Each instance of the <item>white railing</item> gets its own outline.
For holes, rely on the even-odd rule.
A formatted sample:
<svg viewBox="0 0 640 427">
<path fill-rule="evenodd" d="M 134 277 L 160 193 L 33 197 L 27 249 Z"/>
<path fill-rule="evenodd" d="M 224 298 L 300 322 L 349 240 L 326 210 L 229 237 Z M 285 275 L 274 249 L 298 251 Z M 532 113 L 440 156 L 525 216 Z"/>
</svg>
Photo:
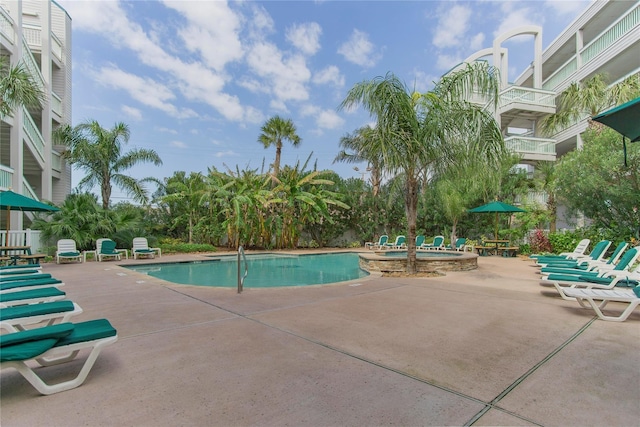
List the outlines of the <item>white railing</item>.
<svg viewBox="0 0 640 427">
<path fill-rule="evenodd" d="M 3 190 L 7 190 L 11 188 L 12 186 L 12 180 L 14 172 L 14 170 L 13 169 L 3 165 L 0 165 L 0 186 Z"/>
<path fill-rule="evenodd" d="M 580 54 L 584 65 L 593 59 L 602 52 L 606 50 L 618 40 L 624 36 L 637 26 L 640 22 L 640 2 L 637 6 L 611 26 L 595 39 L 582 49 Z"/>
<path fill-rule="evenodd" d="M 7 40 L 8 43 L 12 45 L 15 43 L 15 32 L 13 28 L 13 21 L 11 18 L 1 6 L 0 9 L 0 35 Z"/>
<path fill-rule="evenodd" d="M 44 78 L 30 49 L 26 42 L 23 39 L 23 51 L 22 60 L 25 65 L 32 76 L 33 76 L 37 83 L 43 91 L 45 86 L 44 82 Z"/>
<path fill-rule="evenodd" d="M 40 51 L 42 50 L 41 41 L 41 27 L 25 24 L 23 26 L 23 36 L 28 45 L 35 50 Z"/>
<path fill-rule="evenodd" d="M 41 159 L 44 163 L 44 151 L 45 141 L 27 109 L 23 106 L 23 129 L 25 133 L 28 137 L 32 145 L 40 156 Z"/>
<path fill-rule="evenodd" d="M 52 111 L 62 117 L 63 115 L 62 101 L 60 97 L 52 91 L 51 95 L 51 107 Z"/>
<path fill-rule="evenodd" d="M 543 89 L 548 90 L 553 90 L 564 81 L 568 79 L 571 75 L 577 71 L 577 61 L 574 55 L 570 60 L 543 82 Z"/>
<path fill-rule="evenodd" d="M 37 201 L 39 201 L 39 197 L 37 195 L 34 190 L 25 178 L 23 176 L 23 189 L 22 194 L 25 196 Z"/>
<path fill-rule="evenodd" d="M 555 92 L 546 90 L 515 86 L 511 86 L 500 93 L 500 107 L 503 108 L 508 105 L 514 103 L 519 103 L 532 105 L 536 105 L 555 108 Z"/>
<path fill-rule="evenodd" d="M 554 155 L 555 157 L 555 140 L 551 139 L 531 137 L 515 136 L 509 136 L 504 139 L 505 145 L 508 150 L 519 153 Z"/>
<path fill-rule="evenodd" d="M 62 172 L 62 155 L 58 152 L 54 150 L 52 150 L 51 164 L 51 168 L 56 171 L 58 172 Z"/>
<path fill-rule="evenodd" d="M 58 37 L 52 32 L 51 35 L 51 50 L 52 54 L 58 58 L 61 62 L 63 59 L 63 47 L 62 43 Z"/>
<path fill-rule="evenodd" d="M 43 242 L 41 242 L 41 231 L 37 230 L 25 229 L 27 230 L 8 230 L 8 242 L 7 239 L 7 230 L 0 230 L 0 245 L 5 246 L 5 242 L 7 246 L 30 246 L 32 253 L 39 253 L 44 252 Z"/>
</svg>

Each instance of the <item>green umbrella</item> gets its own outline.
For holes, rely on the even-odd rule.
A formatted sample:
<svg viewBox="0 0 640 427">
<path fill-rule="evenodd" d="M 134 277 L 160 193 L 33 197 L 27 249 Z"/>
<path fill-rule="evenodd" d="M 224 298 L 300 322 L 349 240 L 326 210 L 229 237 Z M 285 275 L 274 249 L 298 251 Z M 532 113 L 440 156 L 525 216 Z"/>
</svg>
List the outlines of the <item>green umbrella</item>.
<svg viewBox="0 0 640 427">
<path fill-rule="evenodd" d="M 41 212 L 51 212 L 58 211 L 58 208 L 8 190 L 0 192 L 0 209 L 7 211 L 7 230 L 5 242 L 5 245 L 8 246 L 8 238 L 10 227 L 10 210 Z"/>
<path fill-rule="evenodd" d="M 487 204 L 468 210 L 468 212 L 473 213 L 495 213 L 496 222 L 495 223 L 495 238 L 498 239 L 498 219 L 499 213 L 507 213 L 526 212 L 526 211 L 515 206 L 498 201 L 494 201 Z"/>
<path fill-rule="evenodd" d="M 632 142 L 640 141 L 640 97 L 592 117 L 593 120 L 601 123 L 615 130 L 623 135 L 624 165 L 627 166 L 626 146 L 625 136 Z"/>
</svg>

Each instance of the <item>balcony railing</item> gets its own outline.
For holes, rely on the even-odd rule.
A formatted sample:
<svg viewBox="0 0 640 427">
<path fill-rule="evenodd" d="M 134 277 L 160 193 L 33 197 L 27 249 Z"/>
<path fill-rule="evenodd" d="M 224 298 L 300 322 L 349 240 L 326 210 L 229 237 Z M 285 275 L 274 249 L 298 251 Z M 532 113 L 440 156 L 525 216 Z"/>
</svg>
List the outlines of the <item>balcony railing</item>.
<svg viewBox="0 0 640 427">
<path fill-rule="evenodd" d="M 540 191 L 530 191 L 526 196 L 522 197 L 516 197 L 516 203 L 535 204 L 540 205 L 538 206 L 546 207 L 549 197 L 548 193 Z"/>
<path fill-rule="evenodd" d="M 633 30 L 636 26 L 640 24 L 640 3 L 634 8 L 586 46 L 579 52 L 583 66 L 590 62 L 599 54 L 611 47 L 617 41 Z M 577 71 L 577 64 L 575 55 L 542 83 L 544 89 L 553 90 L 563 81 Z"/>
<path fill-rule="evenodd" d="M 13 28 L 13 21 L 3 8 L 0 7 L 0 35 L 7 40 L 8 43 L 13 45 L 15 42 L 15 32 Z"/>
<path fill-rule="evenodd" d="M 555 140 L 542 138 L 517 136 L 510 136 L 505 138 L 505 145 L 508 150 L 519 153 L 534 154 L 555 155 Z"/>
<path fill-rule="evenodd" d="M 51 33 L 51 51 L 53 55 L 57 57 L 61 62 L 63 58 L 63 47 L 62 43 L 57 36 L 53 33 Z"/>
<path fill-rule="evenodd" d="M 62 118 L 63 114 L 62 101 L 60 97 L 52 91 L 51 95 L 51 110 Z"/>
<path fill-rule="evenodd" d="M 577 61 L 574 55 L 570 60 L 548 78 L 543 84 L 543 89 L 548 90 L 553 90 L 561 83 L 570 77 L 574 73 L 577 71 Z"/>
<path fill-rule="evenodd" d="M 44 91 L 45 86 L 44 82 L 44 78 L 36 61 L 27 43 L 23 39 L 23 51 L 22 60 L 30 74 L 33 76 L 40 88 Z"/>
<path fill-rule="evenodd" d="M 500 106 L 503 110 L 507 106 L 514 103 L 519 103 L 537 106 L 551 107 L 555 109 L 555 92 L 546 90 L 515 86 L 511 86 L 500 93 Z"/>
<path fill-rule="evenodd" d="M 0 165 L 0 188 L 4 189 L 8 189 L 12 187 L 12 179 L 14 172 L 15 171 L 11 168 L 3 165 Z"/>
<path fill-rule="evenodd" d="M 636 7 L 610 27 L 580 51 L 583 64 L 587 63 L 604 51 L 629 32 L 639 24 L 640 24 L 640 3 L 638 3 Z"/>
<path fill-rule="evenodd" d="M 51 160 L 52 158 L 52 163 L 51 165 L 52 169 L 58 172 L 62 172 L 62 157 L 60 153 L 54 150 L 52 150 L 52 155 Z"/>
<path fill-rule="evenodd" d="M 45 141 L 27 109 L 23 106 L 23 129 L 30 141 L 32 146 L 36 149 L 42 161 L 44 162 L 44 151 Z"/>
</svg>

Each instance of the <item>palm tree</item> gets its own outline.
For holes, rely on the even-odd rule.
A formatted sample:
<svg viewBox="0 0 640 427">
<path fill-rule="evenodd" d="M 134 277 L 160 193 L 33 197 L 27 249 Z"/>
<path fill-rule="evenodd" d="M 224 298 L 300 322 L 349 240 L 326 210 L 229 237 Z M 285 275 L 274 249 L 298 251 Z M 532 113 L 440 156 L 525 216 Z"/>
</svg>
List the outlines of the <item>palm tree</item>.
<svg viewBox="0 0 640 427">
<path fill-rule="evenodd" d="M 378 138 L 374 138 L 365 143 L 367 153 L 381 153 L 384 171 L 392 175 L 402 175 L 404 182 L 405 207 L 408 230 L 407 273 L 416 273 L 416 252 L 415 241 L 420 178 L 454 166 L 457 159 L 463 156 L 467 158 L 475 157 L 477 161 L 494 161 L 504 154 L 504 144 L 499 127 L 490 113 L 482 108 L 464 101 L 472 91 L 486 94 L 496 101 L 498 90 L 497 70 L 483 63 L 474 63 L 441 79 L 433 90 L 425 94 L 417 94 L 411 91 L 393 74 L 358 83 L 349 91 L 339 108 L 351 108 L 361 104 L 377 122 L 376 127 Z"/>
<path fill-rule="evenodd" d="M 11 68 L 7 58 L 0 56 L 0 118 L 4 118 L 17 108 L 23 105 L 29 107 L 39 107 L 46 99 L 45 95 L 41 87 L 24 66 L 20 64 Z"/>
<path fill-rule="evenodd" d="M 348 134 L 341 138 L 339 145 L 343 148 L 334 159 L 334 163 L 336 162 L 359 163 L 365 161 L 368 163 L 367 169 L 370 173 L 370 178 L 373 196 L 376 196 L 379 192 L 382 181 L 382 155 L 378 152 L 367 152 L 367 149 L 373 145 L 370 140 L 377 137 L 376 130 L 367 125 L 358 129 L 351 134 Z"/>
<path fill-rule="evenodd" d="M 200 172 L 193 172 L 187 177 L 184 171 L 178 171 L 170 178 L 166 180 L 166 188 L 167 194 L 160 198 L 172 207 L 171 211 L 171 215 L 174 224 L 187 223 L 188 243 L 193 243 L 194 228 L 196 224 L 201 216 L 202 206 L 201 199 L 205 192 L 205 178 Z"/>
<path fill-rule="evenodd" d="M 161 165 L 162 161 L 154 150 L 146 149 L 135 149 L 123 154 L 123 145 L 129 142 L 130 134 L 128 126 L 123 122 L 116 123 L 112 129 L 103 129 L 97 121 L 88 121 L 74 127 L 64 126 L 56 130 L 54 138 L 70 148 L 64 154 L 70 163 L 83 170 L 86 174 L 79 183 L 77 187 L 90 189 L 99 185 L 101 192 L 103 209 L 108 209 L 112 190 L 113 184 L 127 192 L 136 202 L 146 203 L 148 199 L 148 193 L 143 184 L 147 182 L 158 182 L 156 178 L 150 178 L 136 179 L 126 172 L 134 166 L 143 162 L 150 162 L 157 166 Z"/>
<path fill-rule="evenodd" d="M 573 82 L 560 95 L 557 112 L 544 118 L 539 125 L 543 134 L 552 135 L 578 121 L 595 115 L 607 109 L 629 101 L 635 98 L 640 90 L 640 74 L 636 74 L 613 86 L 609 86 L 606 74 L 597 74 L 582 82 Z"/>
<path fill-rule="evenodd" d="M 258 142 L 262 143 L 266 149 L 273 145 L 276 147 L 276 156 L 273 165 L 273 175 L 277 176 L 279 172 L 282 147 L 283 141 L 288 140 L 295 148 L 301 143 L 301 138 L 297 135 L 296 127 L 291 119 L 284 119 L 276 115 L 268 120 L 262 127 Z"/>
</svg>

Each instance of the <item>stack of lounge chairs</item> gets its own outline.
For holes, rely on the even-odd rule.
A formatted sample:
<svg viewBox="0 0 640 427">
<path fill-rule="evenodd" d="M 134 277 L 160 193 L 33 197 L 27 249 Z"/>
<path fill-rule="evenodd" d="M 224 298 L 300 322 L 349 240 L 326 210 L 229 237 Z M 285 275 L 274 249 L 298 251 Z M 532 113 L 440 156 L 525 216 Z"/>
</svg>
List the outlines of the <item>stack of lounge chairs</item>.
<svg viewBox="0 0 640 427">
<path fill-rule="evenodd" d="M 553 286 L 564 300 L 571 301 L 577 301 L 580 306 L 593 309 L 599 319 L 620 322 L 626 320 L 640 303 L 640 263 L 633 268 L 640 255 L 640 247 L 635 247 L 625 251 L 628 246 L 625 242 L 619 244 L 608 259 L 604 259 L 604 255 L 611 242 L 604 240 L 595 245 L 588 255 L 583 254 L 588 246 L 578 247 L 573 252 L 551 257 L 536 257 L 536 266 L 540 268 L 542 276 L 541 285 L 546 286 Z M 604 313 L 604 308 L 611 302 L 617 303 L 623 307 L 614 313 Z"/>
<path fill-rule="evenodd" d="M 99 319 L 71 324 L 70 319 L 83 312 L 78 304 L 65 299 L 66 293 L 60 289 L 64 283 L 43 272 L 39 264 L 20 266 L 0 267 L 0 370 L 15 369 L 41 393 L 47 395 L 71 389 L 79 386 L 84 382 L 103 347 L 117 341 L 117 332 L 107 319 Z M 44 367 L 65 363 L 75 359 L 79 352 L 85 349 L 91 350 L 76 378 L 48 385 L 32 367 L 34 362 Z"/>
</svg>

